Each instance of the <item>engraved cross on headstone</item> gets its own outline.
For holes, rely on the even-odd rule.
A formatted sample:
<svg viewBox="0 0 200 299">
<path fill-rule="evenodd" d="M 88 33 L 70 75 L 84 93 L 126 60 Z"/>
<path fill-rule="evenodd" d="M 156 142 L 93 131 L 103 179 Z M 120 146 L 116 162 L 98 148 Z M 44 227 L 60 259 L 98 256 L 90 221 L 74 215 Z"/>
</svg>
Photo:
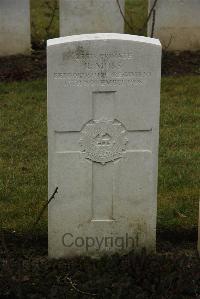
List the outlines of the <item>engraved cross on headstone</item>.
<svg viewBox="0 0 200 299">
<path fill-rule="evenodd" d="M 121 158 L 126 160 L 126 153 L 130 152 L 145 151 L 145 149 L 134 149 L 134 136 L 140 134 L 147 134 L 151 132 L 151 130 L 127 130 L 115 117 L 115 103 L 117 92 L 113 91 L 97 91 L 92 93 L 92 120 L 85 124 L 84 123 L 81 131 L 56 132 L 58 146 L 57 153 L 75 153 L 79 152 L 83 159 L 88 163 L 92 163 L 92 192 L 91 215 L 91 221 L 114 221 L 113 204 L 117 195 L 116 192 L 116 173 L 118 168 L 117 166 Z"/>
</svg>

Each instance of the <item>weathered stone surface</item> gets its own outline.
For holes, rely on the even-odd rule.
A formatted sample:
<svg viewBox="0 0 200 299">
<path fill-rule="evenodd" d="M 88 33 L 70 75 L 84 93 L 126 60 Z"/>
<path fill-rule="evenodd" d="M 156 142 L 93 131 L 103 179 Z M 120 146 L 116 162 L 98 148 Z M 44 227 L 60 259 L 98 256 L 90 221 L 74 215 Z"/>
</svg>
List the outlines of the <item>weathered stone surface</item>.
<svg viewBox="0 0 200 299">
<path fill-rule="evenodd" d="M 157 174 L 159 119 L 161 48 L 159 40 L 128 35 L 109 34 L 91 34 L 54 39 L 48 41 L 48 126 L 49 160 L 49 197 L 58 185 L 58 194 L 49 206 L 49 256 L 57 258 L 78 255 L 85 255 L 98 256 L 105 253 L 112 253 L 116 252 L 125 253 L 132 249 L 138 251 L 145 247 L 148 251 L 155 250 L 157 189 Z"/>
<path fill-rule="evenodd" d="M 159 38 L 162 44 L 163 48 L 170 51 L 199 50 L 200 48 L 200 0 L 158 0 L 155 9 L 155 16 L 154 37 Z M 148 26 L 148 35 L 151 36 L 152 29 L 153 13 Z M 149 12 L 151 8 L 155 0 L 149 0 Z"/>
<path fill-rule="evenodd" d="M 122 17 L 116 0 L 78 0 L 60 0 L 60 36 L 66 36 L 71 35 L 93 33 L 110 32 L 123 33 L 124 29 L 124 21 Z M 125 0 L 118 0 L 122 11 L 124 13 Z"/>
<path fill-rule="evenodd" d="M 19 54 L 25 54 L 29 52 L 31 47 L 31 43 L 30 38 L 31 38 L 30 31 L 30 5 L 29 0 L 1 0 L 0 3 L 0 56 L 12 55 Z"/>
</svg>

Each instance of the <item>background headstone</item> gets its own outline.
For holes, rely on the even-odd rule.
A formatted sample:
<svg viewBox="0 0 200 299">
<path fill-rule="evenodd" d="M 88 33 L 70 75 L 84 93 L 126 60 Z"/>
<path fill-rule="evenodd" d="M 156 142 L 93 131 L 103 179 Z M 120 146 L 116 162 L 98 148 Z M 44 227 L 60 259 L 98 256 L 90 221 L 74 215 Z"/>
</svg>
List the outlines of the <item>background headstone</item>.
<svg viewBox="0 0 200 299">
<path fill-rule="evenodd" d="M 29 0 L 0 0 L 0 56 L 12 55 L 19 54 L 25 54 L 29 52 L 31 47 L 30 24 L 30 5 Z"/>
<path fill-rule="evenodd" d="M 77 34 L 92 33 L 110 32 L 123 33 L 124 31 L 124 21 L 122 16 L 118 5 L 116 0 L 67 0 L 60 0 L 60 36 L 77 35 Z M 119 3 L 122 10 L 124 12 L 125 0 L 119 0 Z"/>
<path fill-rule="evenodd" d="M 124 253 L 133 249 L 139 252 L 144 246 L 148 251 L 155 250 L 157 193 L 157 169 L 159 125 L 160 81 L 161 47 L 158 40 L 128 35 L 109 34 L 92 34 L 68 37 L 49 40 L 47 49 L 48 61 L 48 131 L 49 153 L 49 196 L 58 185 L 58 194 L 49 206 L 49 255 L 56 258 L 61 257 L 79 255 L 100 255 L 106 253 L 120 252 Z"/>
<path fill-rule="evenodd" d="M 155 12 L 155 16 L 154 37 L 159 38 L 164 49 L 169 50 L 178 50 L 182 51 L 187 50 L 200 50 L 200 0 L 158 0 L 156 5 Z M 148 25 L 148 35 L 151 36 L 153 18 L 153 14 Z M 153 4 L 155 0 L 149 0 L 149 12 Z"/>
</svg>

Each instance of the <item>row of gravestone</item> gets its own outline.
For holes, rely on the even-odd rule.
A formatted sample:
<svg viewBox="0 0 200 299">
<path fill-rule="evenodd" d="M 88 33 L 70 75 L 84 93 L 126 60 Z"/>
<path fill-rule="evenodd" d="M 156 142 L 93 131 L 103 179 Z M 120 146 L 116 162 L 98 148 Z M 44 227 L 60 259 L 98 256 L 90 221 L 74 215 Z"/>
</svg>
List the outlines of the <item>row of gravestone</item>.
<svg viewBox="0 0 200 299">
<path fill-rule="evenodd" d="M 149 252 L 155 250 L 156 242 L 157 186 L 159 130 L 159 121 L 161 62 L 161 43 L 156 39 L 113 33 L 98 33 L 70 36 L 49 40 L 47 44 L 48 86 L 48 179 L 49 197 L 57 190 L 53 200 L 49 204 L 48 224 L 49 244 L 49 256 L 54 258 L 87 255 L 96 257 L 117 252 L 124 253 L 131 251 L 139 252 L 143 247 Z"/>
<path fill-rule="evenodd" d="M 199 15 L 200 7 L 200 0 L 149 0 L 149 11 L 151 15 L 148 25 L 148 36 L 154 36 L 160 39 L 164 49 L 171 50 L 196 50 L 200 49 L 200 19 Z M 86 33 L 109 32 L 123 33 L 124 25 L 124 12 L 125 0 L 60 0 L 60 35 L 62 36 Z M 28 53 L 31 47 L 30 34 L 30 5 L 29 0 L 0 0 L 0 56 L 24 53 Z"/>
</svg>

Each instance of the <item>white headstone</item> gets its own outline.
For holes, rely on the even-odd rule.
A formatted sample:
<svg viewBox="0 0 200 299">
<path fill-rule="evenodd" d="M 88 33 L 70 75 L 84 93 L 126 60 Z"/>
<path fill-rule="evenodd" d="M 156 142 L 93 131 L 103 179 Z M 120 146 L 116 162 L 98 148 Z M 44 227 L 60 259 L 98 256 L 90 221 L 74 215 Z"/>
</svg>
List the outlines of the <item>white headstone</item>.
<svg viewBox="0 0 200 299">
<path fill-rule="evenodd" d="M 152 28 L 152 23 L 154 23 L 154 37 L 159 38 L 161 42 L 164 49 L 169 50 L 175 51 L 177 50 L 181 51 L 188 50 L 200 50 L 200 0 L 158 0 L 155 9 L 155 17 L 152 16 L 148 25 L 148 35 L 151 36 Z M 155 1 L 156 0 L 149 0 L 149 11 L 150 11 Z"/>
<path fill-rule="evenodd" d="M 27 54 L 30 50 L 30 5 L 29 0 L 0 0 L 0 56 L 3 56 L 19 54 Z"/>
<path fill-rule="evenodd" d="M 65 36 L 79 34 L 98 33 L 105 32 L 109 32 L 124 33 L 124 21 L 119 9 L 124 13 L 125 0 L 119 0 L 119 6 L 116 0 L 67 0 L 60 0 L 60 36 Z"/>
<path fill-rule="evenodd" d="M 112 253 L 117 252 L 124 253 L 133 249 L 139 252 L 144 246 L 148 251 L 155 250 L 157 189 L 157 173 L 159 122 L 161 47 L 158 40 L 142 37 L 120 34 L 106 34 L 93 34 L 67 37 L 49 40 L 47 49 L 48 59 L 48 138 L 49 160 L 49 197 L 58 186 L 58 194 L 49 206 L 49 257 L 63 257 L 79 255 L 85 255 L 98 256 L 105 253 Z"/>
</svg>

